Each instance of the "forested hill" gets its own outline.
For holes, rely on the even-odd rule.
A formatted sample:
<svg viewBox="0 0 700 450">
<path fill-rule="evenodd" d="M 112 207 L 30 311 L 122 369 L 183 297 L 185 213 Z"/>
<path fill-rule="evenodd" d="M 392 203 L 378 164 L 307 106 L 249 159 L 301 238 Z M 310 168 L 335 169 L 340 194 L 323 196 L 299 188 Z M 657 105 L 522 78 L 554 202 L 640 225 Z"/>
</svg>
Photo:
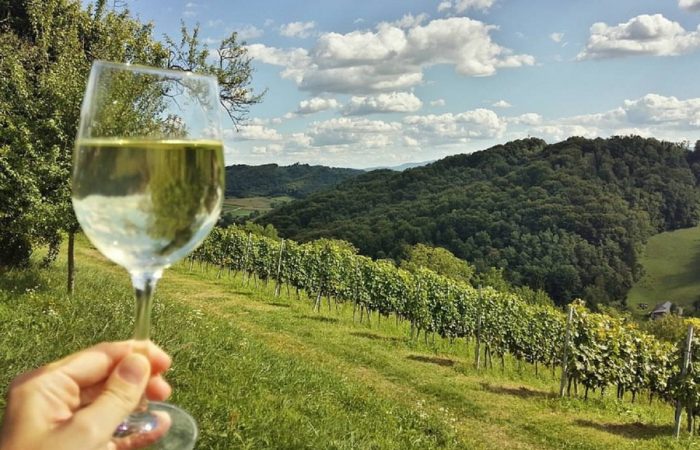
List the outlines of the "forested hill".
<svg viewBox="0 0 700 450">
<path fill-rule="evenodd" d="M 501 266 L 512 283 L 545 289 L 559 304 L 576 297 L 604 303 L 623 299 L 634 281 L 641 275 L 639 257 L 647 238 L 657 232 L 696 225 L 699 217 L 696 174 L 700 173 L 700 150 L 690 152 L 681 145 L 636 137 L 616 137 L 592 140 L 573 138 L 550 146 L 540 139 L 518 140 L 475 153 L 448 157 L 427 166 L 401 172 L 375 171 L 348 180 L 335 187 L 273 211 L 261 220 L 275 225 L 283 236 L 303 241 L 323 237 L 335 237 L 352 241 L 365 255 L 401 259 L 407 244 L 426 243 L 447 248 L 458 256 L 475 264 L 479 271 Z"/>
<path fill-rule="evenodd" d="M 275 164 L 267 164 L 262 166 L 234 165 L 226 167 L 226 196 L 238 197 L 277 196 L 287 195 L 296 198 L 303 198 L 314 192 L 333 186 L 347 179 L 365 172 L 361 170 L 320 166 L 313 166 L 306 164 L 296 164 L 289 166 L 279 166 Z"/>
</svg>

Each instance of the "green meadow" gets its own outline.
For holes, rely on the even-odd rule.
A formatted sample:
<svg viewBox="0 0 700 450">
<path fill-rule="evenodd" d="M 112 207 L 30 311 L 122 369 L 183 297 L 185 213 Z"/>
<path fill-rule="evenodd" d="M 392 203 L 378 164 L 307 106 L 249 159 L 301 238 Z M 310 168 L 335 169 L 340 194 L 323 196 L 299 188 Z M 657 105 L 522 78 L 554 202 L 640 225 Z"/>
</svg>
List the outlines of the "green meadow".
<svg viewBox="0 0 700 450">
<path fill-rule="evenodd" d="M 614 392 L 593 395 L 589 400 L 557 397 L 559 371 L 540 370 L 538 375 L 531 366 L 507 358 L 505 368 L 474 369 L 472 347 L 463 341 L 410 341 L 408 326 L 391 319 L 353 320 L 352 305 L 328 305 L 325 299 L 320 313 L 312 312 L 311 301 L 283 288 L 281 297 L 274 297 L 274 288 L 213 268 L 185 262 L 167 271 L 159 286 L 154 307 L 153 339 L 173 355 L 174 364 L 167 376 L 174 388 L 173 400 L 196 416 L 201 429 L 198 449 L 433 449 L 666 449 L 696 447 L 696 441 L 684 435 L 678 442 L 672 436 L 673 408 L 661 402 L 614 400 Z M 0 383 L 5 387 L 15 375 L 96 342 L 129 337 L 133 312 L 127 273 L 105 260 L 81 238 L 77 250 L 77 282 L 74 296 L 64 294 L 65 261 L 61 259 L 52 268 L 5 272 L 0 275 Z"/>
<path fill-rule="evenodd" d="M 656 304 L 668 301 L 684 307 L 686 314 L 696 312 L 693 303 L 700 300 L 700 226 L 657 234 L 648 241 L 644 255 L 640 261 L 644 268 L 645 274 L 633 287 L 628 294 L 627 305 L 634 315 L 642 315 L 651 311 Z M 643 304 L 647 304 L 646 309 L 639 306 Z"/>
<path fill-rule="evenodd" d="M 235 217 L 247 217 L 256 212 L 260 214 L 263 214 L 272 210 L 275 206 L 290 202 L 294 198 L 287 196 L 277 196 L 273 197 L 249 197 L 243 198 L 229 197 L 224 200 L 223 205 L 222 212 L 231 214 Z"/>
</svg>

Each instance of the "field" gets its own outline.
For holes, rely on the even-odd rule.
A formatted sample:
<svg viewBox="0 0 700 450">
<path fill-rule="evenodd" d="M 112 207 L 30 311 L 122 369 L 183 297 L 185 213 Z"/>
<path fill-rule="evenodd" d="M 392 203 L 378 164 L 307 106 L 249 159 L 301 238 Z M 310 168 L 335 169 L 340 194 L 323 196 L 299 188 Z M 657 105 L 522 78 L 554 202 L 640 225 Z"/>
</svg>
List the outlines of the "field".
<svg viewBox="0 0 700 450">
<path fill-rule="evenodd" d="M 473 349 L 462 341 L 451 345 L 438 338 L 435 343 L 409 340 L 407 327 L 392 320 L 353 321 L 352 306 L 323 305 L 320 315 L 311 311 L 310 301 L 283 292 L 281 297 L 272 296 L 273 286 L 264 286 L 208 268 L 185 262 L 167 271 L 159 287 L 154 314 L 154 339 L 174 356 L 173 370 L 167 375 L 176 390 L 172 400 L 192 412 L 201 426 L 200 449 L 256 448 L 373 449 L 447 448 L 462 449 L 645 449 L 694 448 L 698 443 L 688 438 L 672 439 L 672 407 L 655 401 L 617 402 L 612 391 L 602 398 L 598 393 L 588 400 L 557 398 L 558 374 L 543 370 L 536 376 L 531 367 L 507 359 L 504 372 L 499 368 L 476 370 L 473 366 Z M 129 336 L 132 311 L 127 275 L 119 268 L 107 262 L 81 239 L 77 251 L 78 268 L 76 294 L 70 298 L 64 292 L 64 263 L 61 259 L 53 268 L 0 273 L 0 385 L 5 386 L 18 373 L 94 342 Z"/>
<path fill-rule="evenodd" d="M 225 199 L 222 212 L 232 214 L 238 217 L 246 217 L 250 215 L 254 212 L 258 212 L 261 214 L 268 212 L 273 208 L 273 203 L 286 203 L 292 201 L 294 198 L 287 196 L 279 196 L 275 197 L 254 197 L 240 198 L 230 197 Z"/>
<path fill-rule="evenodd" d="M 631 311 L 636 315 L 641 315 L 650 311 L 656 304 L 668 301 L 685 307 L 686 313 L 694 312 L 693 302 L 700 300 L 700 227 L 696 227 L 658 234 L 651 238 L 646 247 L 645 254 L 641 261 L 645 271 L 644 277 L 636 283 L 629 293 L 627 302 Z M 647 304 L 647 309 L 640 308 L 639 304 Z"/>
</svg>

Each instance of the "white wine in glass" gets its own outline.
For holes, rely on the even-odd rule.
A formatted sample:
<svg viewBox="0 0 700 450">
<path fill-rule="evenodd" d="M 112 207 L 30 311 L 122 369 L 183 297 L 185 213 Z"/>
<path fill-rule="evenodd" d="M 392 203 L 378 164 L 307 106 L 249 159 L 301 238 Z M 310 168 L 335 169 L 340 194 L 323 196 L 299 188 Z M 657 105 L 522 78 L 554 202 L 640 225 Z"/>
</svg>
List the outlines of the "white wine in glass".
<svg viewBox="0 0 700 450">
<path fill-rule="evenodd" d="M 152 295 L 164 269 L 183 258 L 201 243 L 214 226 L 220 214 L 224 188 L 224 163 L 219 114 L 218 85 L 213 77 L 141 66 L 97 61 L 93 65 L 82 106 L 80 123 L 73 160 L 72 201 L 77 218 L 85 234 L 100 252 L 130 273 L 136 296 L 135 338 L 137 351 L 145 348 L 150 335 L 150 318 Z M 186 412 L 172 405 L 158 402 L 148 402 L 144 399 L 138 409 L 117 428 L 114 439 L 148 440 L 148 436 L 169 421 L 169 431 L 149 448 L 182 450 L 193 448 L 197 435 L 196 423 Z"/>
</svg>

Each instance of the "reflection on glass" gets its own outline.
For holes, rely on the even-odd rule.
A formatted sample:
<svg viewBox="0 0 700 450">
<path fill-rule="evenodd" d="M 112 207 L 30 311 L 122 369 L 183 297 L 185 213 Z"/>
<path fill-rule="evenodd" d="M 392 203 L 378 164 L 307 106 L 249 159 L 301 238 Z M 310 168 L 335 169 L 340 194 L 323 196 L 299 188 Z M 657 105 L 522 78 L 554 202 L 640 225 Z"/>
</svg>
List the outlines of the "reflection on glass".
<svg viewBox="0 0 700 450">
<path fill-rule="evenodd" d="M 221 209 L 224 187 L 224 165 L 218 105 L 218 87 L 215 78 L 189 73 L 98 61 L 93 65 L 81 111 L 81 118 L 73 161 L 73 203 L 77 218 L 86 236 L 106 257 L 127 269 L 131 275 L 136 297 L 135 337 L 138 351 L 143 351 L 150 336 L 150 316 L 152 295 L 163 270 L 185 256 L 201 243 L 216 223 Z M 155 402 L 149 403 L 144 399 L 138 409 L 119 426 L 114 435 L 118 449 L 121 439 L 147 441 L 168 427 L 168 432 L 149 448 L 164 449 L 192 449 L 197 433 L 196 423 L 187 413 L 172 405 Z"/>
</svg>

